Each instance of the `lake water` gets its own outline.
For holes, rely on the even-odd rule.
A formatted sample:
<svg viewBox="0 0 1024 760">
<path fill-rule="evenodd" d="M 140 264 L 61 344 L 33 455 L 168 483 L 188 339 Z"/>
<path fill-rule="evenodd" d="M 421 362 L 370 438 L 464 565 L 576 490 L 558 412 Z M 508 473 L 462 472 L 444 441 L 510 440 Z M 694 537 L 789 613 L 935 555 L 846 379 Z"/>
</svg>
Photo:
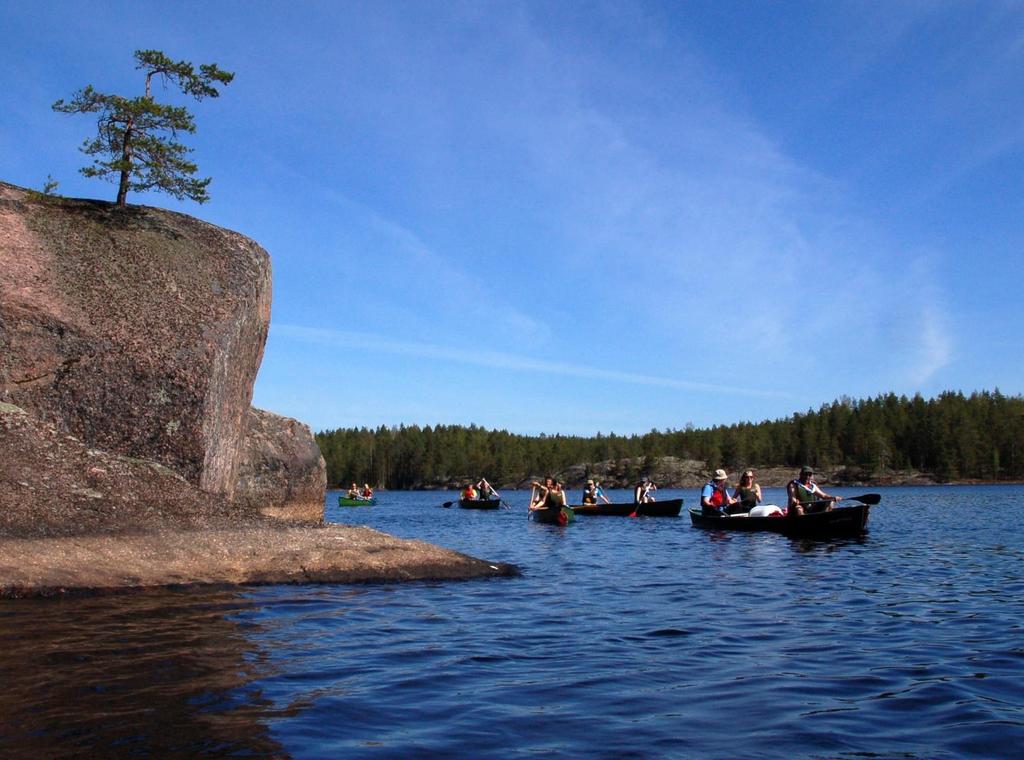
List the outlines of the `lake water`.
<svg viewBox="0 0 1024 760">
<path fill-rule="evenodd" d="M 716 534 L 693 529 L 686 518 L 581 518 L 566 528 L 529 523 L 523 493 L 506 493 L 512 510 L 477 512 L 439 507 L 452 493 L 381 493 L 376 508 L 328 508 L 331 521 L 364 524 L 404 537 L 419 538 L 523 568 L 519 579 L 367 586 L 284 586 L 247 589 L 168 591 L 105 597 L 0 602 L 0 755 L 5 757 L 122 756 L 467 757 L 1012 758 L 1024 755 L 1024 487 L 875 488 L 884 495 L 862 539 L 807 542 L 767 534 Z M 659 492 L 696 504 L 696 490 Z M 782 492 L 769 489 L 767 501 L 782 501 Z"/>
</svg>

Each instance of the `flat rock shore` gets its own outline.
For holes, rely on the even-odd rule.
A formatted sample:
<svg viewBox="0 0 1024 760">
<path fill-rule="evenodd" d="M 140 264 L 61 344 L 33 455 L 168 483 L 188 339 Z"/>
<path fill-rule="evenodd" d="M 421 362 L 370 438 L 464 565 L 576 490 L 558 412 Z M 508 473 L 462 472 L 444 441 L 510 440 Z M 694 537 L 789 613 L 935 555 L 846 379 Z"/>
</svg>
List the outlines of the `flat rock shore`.
<svg viewBox="0 0 1024 760">
<path fill-rule="evenodd" d="M 165 530 L 134 534 L 0 539 L 0 597 L 13 598 L 122 591 L 156 586 L 250 584 L 353 583 L 469 579 L 518 575 L 514 565 L 488 562 L 420 541 L 399 539 L 368 528 L 333 525 L 284 527 L 276 525 L 210 530 Z"/>
</svg>

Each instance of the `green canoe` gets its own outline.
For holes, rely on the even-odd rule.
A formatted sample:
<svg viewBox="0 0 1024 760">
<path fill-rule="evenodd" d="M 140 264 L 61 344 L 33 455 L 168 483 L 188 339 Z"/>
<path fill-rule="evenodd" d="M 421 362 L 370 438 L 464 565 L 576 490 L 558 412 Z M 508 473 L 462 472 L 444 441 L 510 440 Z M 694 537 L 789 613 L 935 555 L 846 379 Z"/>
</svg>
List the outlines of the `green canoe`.
<svg viewBox="0 0 1024 760">
<path fill-rule="evenodd" d="M 539 510 L 533 510 L 529 513 L 532 520 L 536 522 L 561 525 L 563 526 L 573 522 L 575 518 L 575 514 L 572 508 L 563 506 L 558 512 L 549 509 Z"/>
<path fill-rule="evenodd" d="M 357 498 L 355 499 L 344 496 L 340 496 L 338 500 L 339 506 L 344 507 L 373 506 L 376 502 L 375 497 L 367 500 L 368 499 Z"/>
</svg>

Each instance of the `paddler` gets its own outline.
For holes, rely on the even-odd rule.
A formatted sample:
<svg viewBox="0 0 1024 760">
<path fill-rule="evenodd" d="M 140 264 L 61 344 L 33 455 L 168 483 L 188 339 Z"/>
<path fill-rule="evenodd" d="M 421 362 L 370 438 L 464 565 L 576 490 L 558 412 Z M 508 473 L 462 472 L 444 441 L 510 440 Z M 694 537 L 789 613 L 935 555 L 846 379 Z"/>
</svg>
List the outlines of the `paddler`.
<svg viewBox="0 0 1024 760">
<path fill-rule="evenodd" d="M 582 500 L 582 504 L 587 505 L 596 505 L 601 498 L 606 504 L 610 502 L 604 493 L 599 483 L 592 479 L 587 479 L 583 493 Z"/>
<path fill-rule="evenodd" d="M 652 482 L 648 476 L 643 476 L 638 482 L 634 489 L 634 504 L 649 503 L 655 501 L 654 493 L 658 487 Z"/>
<path fill-rule="evenodd" d="M 730 506 L 737 504 L 737 500 L 728 495 L 728 477 L 725 469 L 718 469 L 713 472 L 713 477 L 703 487 L 700 500 L 703 516 L 728 516 Z"/>
<path fill-rule="evenodd" d="M 532 488 L 536 489 L 537 495 L 530 507 L 532 511 L 546 510 L 555 513 L 559 512 L 566 503 L 564 492 L 561 485 L 550 475 L 545 478 L 543 484 L 536 482 L 531 483 Z"/>
<path fill-rule="evenodd" d="M 760 485 L 756 483 L 754 470 L 747 469 L 742 474 L 738 485 L 734 491 L 733 498 L 739 501 L 745 510 L 749 511 L 762 502 L 763 498 Z"/>
<path fill-rule="evenodd" d="M 797 479 L 792 480 L 787 486 L 788 499 L 787 516 L 797 516 L 820 511 L 830 511 L 834 505 L 841 497 L 826 494 L 814 480 L 814 472 L 811 467 L 805 465 L 801 469 Z"/>
<path fill-rule="evenodd" d="M 495 498 L 495 492 L 493 488 L 485 478 L 482 478 L 476 485 L 479 499 L 488 500 Z"/>
</svg>

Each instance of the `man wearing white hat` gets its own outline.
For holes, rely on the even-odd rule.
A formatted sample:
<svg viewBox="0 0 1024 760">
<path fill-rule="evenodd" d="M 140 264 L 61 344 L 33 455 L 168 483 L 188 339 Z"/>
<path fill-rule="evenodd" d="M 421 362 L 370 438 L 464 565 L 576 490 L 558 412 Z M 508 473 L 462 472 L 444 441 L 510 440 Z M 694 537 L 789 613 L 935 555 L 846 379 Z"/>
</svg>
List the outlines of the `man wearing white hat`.
<svg viewBox="0 0 1024 760">
<path fill-rule="evenodd" d="M 724 469 L 717 469 L 714 473 L 712 479 L 705 484 L 701 493 L 701 500 L 702 516 L 726 516 L 730 505 L 735 504 L 736 500 L 728 495 L 728 476 Z"/>
</svg>

